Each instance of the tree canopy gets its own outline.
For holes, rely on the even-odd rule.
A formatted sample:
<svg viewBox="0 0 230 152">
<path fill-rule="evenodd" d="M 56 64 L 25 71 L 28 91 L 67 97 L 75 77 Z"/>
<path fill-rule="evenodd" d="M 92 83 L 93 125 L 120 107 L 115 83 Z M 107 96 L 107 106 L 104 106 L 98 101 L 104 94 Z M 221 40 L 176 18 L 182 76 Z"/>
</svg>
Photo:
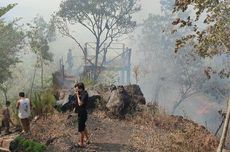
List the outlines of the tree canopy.
<svg viewBox="0 0 230 152">
<path fill-rule="evenodd" d="M 10 4 L 5 7 L 0 7 L 0 17 L 2 17 L 4 15 L 18 4 Z"/>
<path fill-rule="evenodd" d="M 174 48 L 176 39 L 180 38 L 183 33 L 189 33 L 191 30 L 191 28 L 187 28 L 181 33 L 172 32 L 172 24 L 174 17 L 172 13 L 173 5 L 173 0 L 161 0 L 162 10 L 162 15 L 157 15 L 151 14 L 143 23 L 142 31 L 139 42 L 141 47 L 140 49 L 143 50 L 145 58 L 142 62 L 144 64 L 143 68 L 149 68 L 147 70 L 150 77 L 147 82 L 152 81 L 156 83 L 153 86 L 153 96 L 154 102 L 158 102 L 159 95 L 163 89 L 164 90 L 172 89 L 178 93 L 178 98 L 175 102 L 172 108 L 172 113 L 176 112 L 177 108 L 186 100 L 199 92 L 203 92 L 203 86 L 206 82 L 207 78 L 203 72 L 203 66 L 204 60 L 200 57 L 193 51 L 194 49 L 191 45 L 191 43 L 183 48 L 181 48 L 181 52 L 174 54 Z M 183 14 L 177 14 L 183 17 Z"/>
<path fill-rule="evenodd" d="M 50 31 L 51 29 L 49 24 L 45 22 L 45 20 L 40 16 L 38 16 L 34 18 L 34 20 L 33 24 L 28 24 L 32 30 L 28 31 L 28 35 L 31 48 L 35 54 L 37 54 L 45 60 L 49 61 L 53 61 L 53 55 L 50 51 L 49 53 L 49 48 L 48 43 L 53 39 L 54 35 L 53 36 L 53 31 Z"/>
<path fill-rule="evenodd" d="M 41 69 L 41 86 L 43 89 L 44 69 L 44 64 L 48 64 L 48 63 L 53 61 L 53 55 L 49 50 L 49 42 L 53 41 L 55 38 L 55 30 L 51 27 L 53 26 L 52 22 L 48 23 L 40 16 L 38 16 L 34 18 L 34 20 L 33 24 L 28 24 L 30 28 L 30 31 L 28 31 L 28 35 L 30 46 L 34 54 L 36 54 L 37 58 L 36 67 L 40 67 Z M 34 75 L 35 77 L 35 72 Z"/>
<path fill-rule="evenodd" d="M 17 21 L 10 22 L 12 23 L 7 23 L 2 19 L 0 19 L 0 83 L 2 83 L 8 79 L 11 75 L 10 67 L 14 65 L 18 62 L 20 61 L 18 57 L 18 52 L 22 46 L 24 37 L 24 35 L 20 28 L 21 27 L 16 26 L 15 23 Z M 15 6 L 17 4 L 13 4 L 6 7 L 4 7 L 0 8 L 0 16 L 2 16 Z"/>
<path fill-rule="evenodd" d="M 176 0 L 174 10 L 174 12 L 180 12 L 180 11 L 184 12 L 190 8 L 194 8 L 196 16 L 193 18 L 189 16 L 185 19 L 178 18 L 172 23 L 175 25 L 183 25 L 180 27 L 190 26 L 194 28 L 193 32 L 185 35 L 180 39 L 177 40 L 176 45 L 176 51 L 182 47 L 184 47 L 188 42 L 193 41 L 194 43 L 194 47 L 196 51 L 200 56 L 205 57 L 213 57 L 217 55 L 224 54 L 229 56 L 230 52 L 230 43 L 229 39 L 230 31 L 230 0 L 206 0 L 202 1 L 188 0 Z M 230 69 L 222 69 L 219 74 L 229 77 L 230 73 Z M 199 24 L 203 23 L 205 28 L 201 28 Z"/>
<path fill-rule="evenodd" d="M 107 48 L 111 45 L 112 42 L 120 37 L 133 31 L 136 26 L 136 21 L 133 20 L 132 15 L 140 10 L 140 7 L 137 0 L 86 0 L 88 1 L 82 0 L 64 0 L 60 5 L 60 9 L 56 15 L 56 24 L 62 34 L 69 37 L 73 39 L 81 49 L 85 57 L 88 55 L 83 45 L 79 41 L 80 38 L 73 35 L 69 30 L 67 26 L 67 22 L 72 25 L 79 24 L 86 28 L 95 38 L 95 56 L 94 60 L 92 59 L 88 59 L 91 65 L 95 67 L 94 76 L 94 80 L 97 76 L 97 73 L 96 73 L 98 66 L 103 66 L 104 60 L 99 63 L 98 58 L 99 54 L 103 51 L 103 60 L 105 57 L 107 52 Z"/>
</svg>

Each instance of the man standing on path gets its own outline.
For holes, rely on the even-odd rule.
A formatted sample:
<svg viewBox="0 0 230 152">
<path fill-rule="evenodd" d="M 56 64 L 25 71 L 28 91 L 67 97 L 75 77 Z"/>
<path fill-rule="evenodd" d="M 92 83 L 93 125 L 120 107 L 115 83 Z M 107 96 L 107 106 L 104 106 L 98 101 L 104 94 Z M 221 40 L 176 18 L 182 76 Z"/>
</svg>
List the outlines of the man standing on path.
<svg viewBox="0 0 230 152">
<path fill-rule="evenodd" d="M 86 108 L 88 100 L 88 94 L 86 90 L 85 92 L 85 88 L 83 83 L 78 83 L 74 86 L 76 90 L 77 101 L 76 99 L 77 105 L 76 110 L 78 114 L 78 132 L 80 132 L 80 143 L 77 144 L 81 147 L 84 147 L 84 138 L 87 145 L 88 142 L 89 144 L 89 140 L 88 133 L 86 127 L 86 123 L 85 125 L 87 118 L 87 112 Z"/>
<path fill-rule="evenodd" d="M 2 117 L 2 125 L 0 131 L 1 133 L 2 128 L 5 128 L 5 135 L 10 134 L 8 133 L 12 133 L 9 131 L 10 127 L 10 122 L 13 126 L 14 125 L 10 117 L 10 112 L 9 108 L 10 104 L 10 101 L 6 101 L 6 103 L 4 107 L 3 106 Z"/>
<path fill-rule="evenodd" d="M 19 98 L 21 98 L 17 101 L 17 105 L 16 106 L 18 110 L 18 115 L 21 121 L 21 123 L 23 130 L 22 132 L 29 133 L 30 131 L 30 121 L 29 119 L 30 115 L 31 111 L 30 113 L 31 105 L 30 100 L 27 98 L 25 98 L 25 94 L 24 92 L 20 92 L 19 94 Z"/>
</svg>

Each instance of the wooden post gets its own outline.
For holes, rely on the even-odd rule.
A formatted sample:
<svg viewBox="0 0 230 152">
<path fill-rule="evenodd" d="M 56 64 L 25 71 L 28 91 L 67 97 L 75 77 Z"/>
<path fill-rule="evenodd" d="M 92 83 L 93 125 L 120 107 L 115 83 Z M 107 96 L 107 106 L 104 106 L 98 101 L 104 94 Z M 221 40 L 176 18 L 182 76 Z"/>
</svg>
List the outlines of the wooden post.
<svg viewBox="0 0 230 152">
<path fill-rule="evenodd" d="M 223 129 L 223 130 L 220 141 L 217 151 L 218 152 L 222 152 L 225 142 L 227 134 L 228 128 L 230 117 L 230 98 L 229 98 L 227 111 L 224 124 Z"/>
<path fill-rule="evenodd" d="M 128 61 L 127 65 L 128 63 L 127 68 L 127 83 L 129 84 L 130 83 L 131 71 L 131 49 L 132 48 L 128 49 L 128 54 L 127 55 Z"/>
<path fill-rule="evenodd" d="M 121 70 L 121 77 L 120 81 L 121 79 L 121 84 L 124 84 L 125 82 L 125 70 L 123 67 Z M 122 59 L 122 63 L 123 65 L 121 66 L 124 66 L 125 58 L 125 53 L 124 55 L 125 50 L 125 46 L 123 43 L 123 48 L 121 57 Z"/>
</svg>

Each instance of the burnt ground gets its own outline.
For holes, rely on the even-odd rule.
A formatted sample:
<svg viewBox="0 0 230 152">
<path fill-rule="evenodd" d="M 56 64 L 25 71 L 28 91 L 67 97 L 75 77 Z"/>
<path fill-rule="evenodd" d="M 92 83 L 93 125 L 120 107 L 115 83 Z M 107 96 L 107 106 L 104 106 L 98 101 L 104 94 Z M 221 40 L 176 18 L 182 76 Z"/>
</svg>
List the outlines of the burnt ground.
<svg viewBox="0 0 230 152">
<path fill-rule="evenodd" d="M 101 111 L 91 113 L 87 122 L 91 138 L 91 143 L 84 148 L 78 148 L 75 146 L 78 141 L 79 135 L 77 132 L 77 118 L 76 114 L 70 113 L 56 113 L 46 117 L 38 119 L 37 121 L 32 123 L 32 136 L 28 136 L 26 137 L 48 145 L 47 152 L 74 152 L 78 151 L 87 152 L 126 152 L 130 151 L 134 152 L 136 151 L 140 152 L 144 151 L 151 152 L 201 152 L 215 152 L 218 145 L 218 139 L 214 136 L 203 127 L 189 120 L 184 119 L 180 117 L 171 116 L 163 114 L 158 114 L 152 115 L 147 111 L 138 113 L 123 120 L 108 118 L 105 113 Z"/>
</svg>

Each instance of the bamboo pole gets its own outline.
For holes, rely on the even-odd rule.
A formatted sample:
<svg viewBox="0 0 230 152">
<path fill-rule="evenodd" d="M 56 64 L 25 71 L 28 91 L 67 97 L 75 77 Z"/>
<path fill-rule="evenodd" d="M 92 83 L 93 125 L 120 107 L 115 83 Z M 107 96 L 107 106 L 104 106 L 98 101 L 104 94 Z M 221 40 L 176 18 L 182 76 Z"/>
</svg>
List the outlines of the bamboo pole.
<svg viewBox="0 0 230 152">
<path fill-rule="evenodd" d="M 222 152 L 225 142 L 227 134 L 228 128 L 230 117 L 230 98 L 229 98 L 227 111 L 224 124 L 223 129 L 223 130 L 220 141 L 217 151 L 218 152 Z"/>
</svg>

